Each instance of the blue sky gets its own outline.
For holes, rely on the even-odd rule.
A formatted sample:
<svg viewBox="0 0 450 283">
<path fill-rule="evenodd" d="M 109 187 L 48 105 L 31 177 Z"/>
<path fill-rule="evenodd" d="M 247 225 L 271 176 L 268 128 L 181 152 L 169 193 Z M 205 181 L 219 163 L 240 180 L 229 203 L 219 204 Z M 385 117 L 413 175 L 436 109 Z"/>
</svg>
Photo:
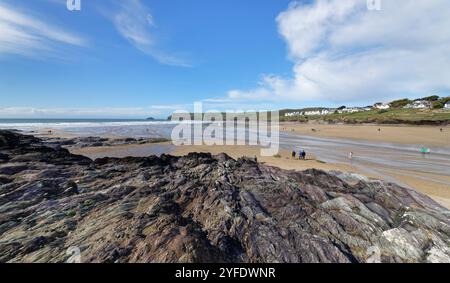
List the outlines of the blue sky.
<svg viewBox="0 0 450 283">
<path fill-rule="evenodd" d="M 401 0 L 400 8 L 386 5 L 378 12 L 368 11 L 364 0 L 325 1 L 303 1 L 292 3 L 288 0 L 229 0 L 225 1 L 197 0 L 127 0 L 81 0 L 82 11 L 67 11 L 66 0 L 0 0 L 0 117 L 163 117 L 178 109 L 189 109 L 194 101 L 205 101 L 205 107 L 216 109 L 272 109 L 288 107 L 327 106 L 346 104 L 365 104 L 406 96 L 415 96 L 449 92 L 449 57 L 448 7 L 440 0 L 432 0 L 423 7 L 414 8 L 411 1 Z M 435 10 L 440 17 L 433 21 L 425 20 L 418 28 L 416 20 L 424 17 L 419 8 Z M 414 36 L 397 38 L 414 24 L 419 33 Z M 441 25 L 443 32 L 430 39 L 430 31 L 435 32 Z M 413 19 L 407 19 L 403 13 L 408 13 Z M 425 62 L 432 66 L 419 68 Z M 383 27 L 374 26 L 378 21 Z M 406 66 L 410 71 L 401 71 Z"/>
</svg>

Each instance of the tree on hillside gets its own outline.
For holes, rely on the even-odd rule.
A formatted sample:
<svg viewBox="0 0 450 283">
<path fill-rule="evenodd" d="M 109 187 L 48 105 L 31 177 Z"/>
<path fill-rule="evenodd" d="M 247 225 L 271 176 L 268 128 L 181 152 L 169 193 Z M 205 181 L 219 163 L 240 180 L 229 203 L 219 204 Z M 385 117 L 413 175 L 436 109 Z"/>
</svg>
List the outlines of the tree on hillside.
<svg viewBox="0 0 450 283">
<path fill-rule="evenodd" d="M 435 95 L 426 97 L 418 99 L 414 100 L 416 101 L 420 101 L 421 100 L 433 102 L 431 101 L 437 101 L 441 98 L 439 96 Z"/>
<path fill-rule="evenodd" d="M 450 97 L 445 97 L 443 98 L 438 99 L 440 100 L 434 101 L 432 103 L 432 107 L 435 109 L 440 109 L 444 108 L 445 104 L 449 102 L 450 101 Z"/>
<path fill-rule="evenodd" d="M 412 103 L 412 101 L 406 98 L 404 99 L 402 99 L 394 101 L 389 104 L 392 108 L 402 108 L 411 103 Z"/>
</svg>

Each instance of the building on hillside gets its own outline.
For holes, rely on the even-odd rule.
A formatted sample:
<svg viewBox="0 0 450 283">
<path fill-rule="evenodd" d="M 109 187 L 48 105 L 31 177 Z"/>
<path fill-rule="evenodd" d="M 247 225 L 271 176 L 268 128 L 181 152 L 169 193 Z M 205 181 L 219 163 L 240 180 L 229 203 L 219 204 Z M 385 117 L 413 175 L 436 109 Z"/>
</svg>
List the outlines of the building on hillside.
<svg viewBox="0 0 450 283">
<path fill-rule="evenodd" d="M 409 104 L 404 107 L 406 109 L 427 109 L 432 108 L 432 105 L 430 101 L 422 100 L 417 100 L 419 101 L 414 101 L 414 102 Z"/>
<path fill-rule="evenodd" d="M 334 112 L 334 109 L 320 109 L 318 110 L 306 111 L 305 110 L 304 115 L 309 116 L 323 116 L 331 114 Z"/>
<path fill-rule="evenodd" d="M 322 116 L 327 115 L 333 113 L 334 109 L 318 109 L 316 110 L 312 110 L 304 111 L 300 112 L 300 111 L 288 113 L 285 114 L 285 117 L 305 116 Z"/>
<path fill-rule="evenodd" d="M 347 108 L 346 108 L 338 110 L 338 113 L 342 114 L 345 113 L 355 113 L 367 111 L 369 111 L 372 109 L 367 110 L 367 108 L 363 107 L 349 107 Z"/>
<path fill-rule="evenodd" d="M 374 104 L 373 108 L 381 110 L 386 110 L 390 108 L 390 105 L 388 104 L 381 103 L 377 103 L 375 104 Z"/>
<path fill-rule="evenodd" d="M 285 117 L 291 117 L 300 116 L 301 114 L 301 112 L 293 112 L 289 113 L 287 113 L 286 112 Z"/>
<path fill-rule="evenodd" d="M 316 109 L 312 110 L 300 111 L 287 113 L 286 112 L 285 117 L 306 116 L 323 116 L 332 114 L 336 112 L 341 114 L 346 113 L 354 113 L 368 111 L 372 110 L 372 108 L 370 107 L 349 107 L 347 108 L 340 109 L 330 108 Z"/>
<path fill-rule="evenodd" d="M 445 104 L 444 107 L 446 109 L 450 109 L 450 102 L 449 102 Z"/>
</svg>

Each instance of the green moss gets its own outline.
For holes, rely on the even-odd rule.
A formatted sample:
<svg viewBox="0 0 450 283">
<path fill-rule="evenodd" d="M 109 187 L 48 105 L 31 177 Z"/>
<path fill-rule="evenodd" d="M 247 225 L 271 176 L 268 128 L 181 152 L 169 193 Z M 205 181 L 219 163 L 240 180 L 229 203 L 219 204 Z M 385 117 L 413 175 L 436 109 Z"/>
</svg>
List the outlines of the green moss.
<svg viewBox="0 0 450 283">
<path fill-rule="evenodd" d="M 85 202 L 84 200 L 83 206 L 87 207 L 92 206 L 96 203 L 95 202 L 94 200 L 86 200 Z"/>
<path fill-rule="evenodd" d="M 65 212 L 65 215 L 68 217 L 75 217 L 76 215 L 76 211 L 74 210 L 69 210 Z"/>
</svg>

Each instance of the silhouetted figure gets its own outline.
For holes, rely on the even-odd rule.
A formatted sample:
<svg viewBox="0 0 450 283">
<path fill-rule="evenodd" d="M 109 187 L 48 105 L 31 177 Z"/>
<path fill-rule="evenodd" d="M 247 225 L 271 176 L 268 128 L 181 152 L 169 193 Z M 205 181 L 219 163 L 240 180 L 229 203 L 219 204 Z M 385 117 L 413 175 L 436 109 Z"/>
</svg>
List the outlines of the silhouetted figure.
<svg viewBox="0 0 450 283">
<path fill-rule="evenodd" d="M 378 132 L 381 132 L 381 128 L 378 128 Z"/>
<path fill-rule="evenodd" d="M 50 130 L 48 130 L 48 135 L 52 135 L 52 131 Z"/>
<path fill-rule="evenodd" d="M 440 128 L 440 132 L 442 133 L 443 132 L 443 128 Z"/>
<path fill-rule="evenodd" d="M 294 151 L 292 151 L 292 159 L 295 159 L 296 157 L 296 152 Z"/>
<path fill-rule="evenodd" d="M 306 160 L 306 152 L 304 151 L 302 151 L 302 159 L 305 160 Z"/>
</svg>

